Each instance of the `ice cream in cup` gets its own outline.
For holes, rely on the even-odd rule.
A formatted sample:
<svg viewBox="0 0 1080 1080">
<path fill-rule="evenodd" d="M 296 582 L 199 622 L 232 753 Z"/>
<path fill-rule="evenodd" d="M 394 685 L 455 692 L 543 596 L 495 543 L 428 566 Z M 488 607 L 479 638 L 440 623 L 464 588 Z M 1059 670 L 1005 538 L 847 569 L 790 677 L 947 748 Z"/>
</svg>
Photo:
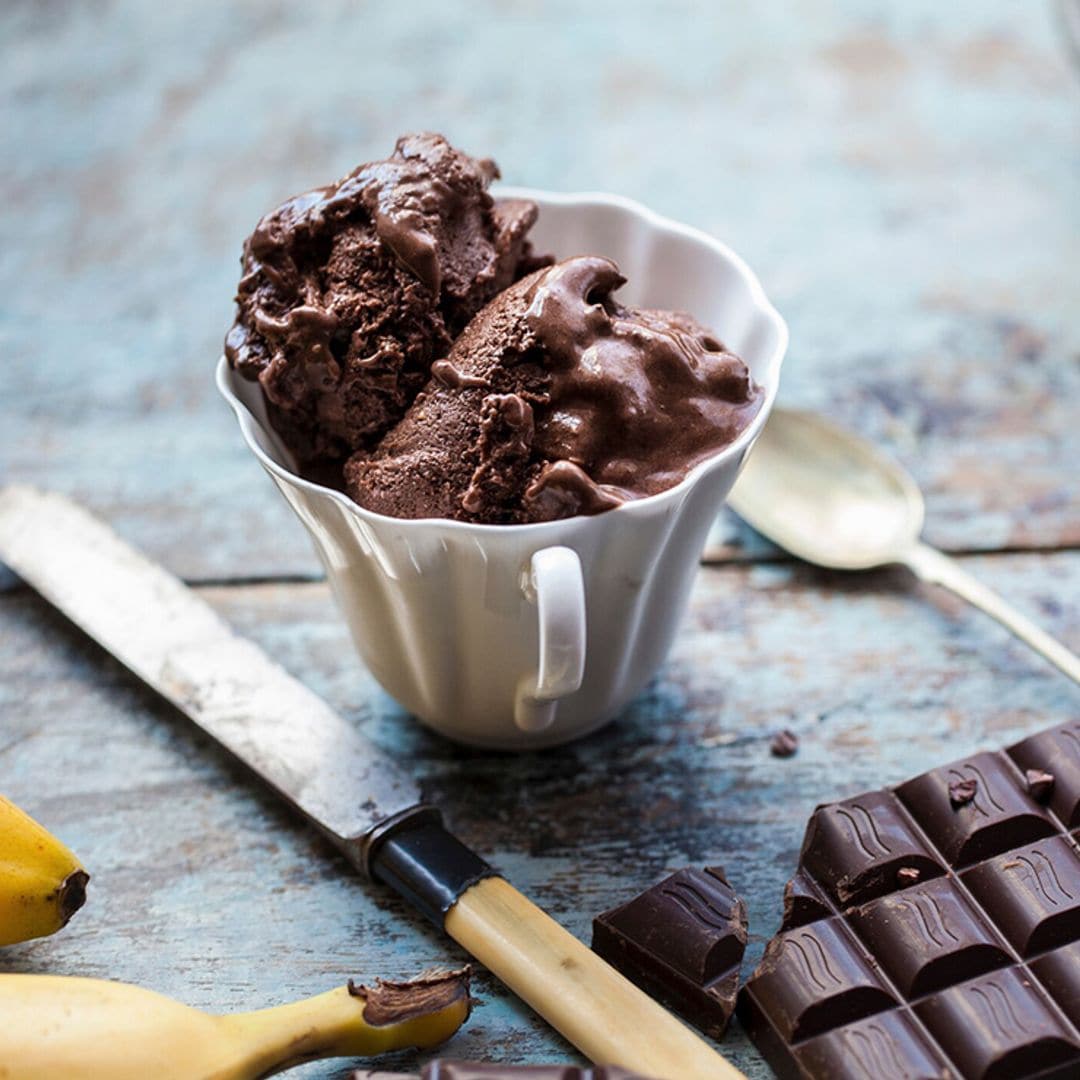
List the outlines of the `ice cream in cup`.
<svg viewBox="0 0 1080 1080">
<path fill-rule="evenodd" d="M 510 749 L 550 746 L 590 732 L 617 715 L 663 663 L 684 611 L 705 537 L 775 399 L 788 332 L 744 262 L 718 241 L 619 197 L 508 190 L 487 194 L 495 166 L 464 156 L 435 135 L 401 139 L 393 157 L 357 170 L 339 183 L 293 199 L 265 217 L 247 243 L 237 317 L 217 372 L 218 386 L 236 413 L 245 441 L 307 528 L 363 661 L 387 691 L 428 726 L 463 743 Z"/>
</svg>

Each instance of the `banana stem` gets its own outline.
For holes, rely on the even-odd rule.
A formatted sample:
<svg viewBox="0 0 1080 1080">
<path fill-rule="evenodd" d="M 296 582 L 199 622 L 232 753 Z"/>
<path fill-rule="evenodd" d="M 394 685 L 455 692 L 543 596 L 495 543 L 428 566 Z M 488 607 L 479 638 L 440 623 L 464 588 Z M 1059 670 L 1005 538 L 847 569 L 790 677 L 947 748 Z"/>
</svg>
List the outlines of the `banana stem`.
<svg viewBox="0 0 1080 1080">
<path fill-rule="evenodd" d="M 363 1049 L 345 1050 L 344 1046 L 363 1041 L 353 1031 L 359 1024 L 363 1028 L 361 1001 L 350 997 L 345 987 L 304 1000 L 256 1011 L 215 1017 L 221 1028 L 239 1044 L 242 1060 L 237 1076 L 268 1075 L 306 1060 L 354 1052 L 358 1055 L 370 1052 Z"/>
<path fill-rule="evenodd" d="M 367 1056 L 413 1046 L 429 1047 L 445 1041 L 454 1033 L 468 1015 L 469 1003 L 467 993 L 447 997 L 443 1006 L 418 1006 L 416 1014 L 382 1023 L 371 1023 L 367 1000 L 345 986 L 304 1000 L 258 1011 L 214 1017 L 224 1032 L 236 1041 L 241 1052 L 235 1077 L 267 1076 L 305 1061 L 334 1056 Z"/>
</svg>

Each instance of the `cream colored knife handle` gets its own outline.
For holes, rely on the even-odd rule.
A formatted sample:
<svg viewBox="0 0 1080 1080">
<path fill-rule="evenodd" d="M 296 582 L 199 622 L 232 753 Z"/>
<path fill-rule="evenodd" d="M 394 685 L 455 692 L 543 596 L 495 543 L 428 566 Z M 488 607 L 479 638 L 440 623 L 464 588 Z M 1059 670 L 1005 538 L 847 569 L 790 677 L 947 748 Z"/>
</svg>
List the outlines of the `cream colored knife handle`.
<svg viewBox="0 0 1080 1080">
<path fill-rule="evenodd" d="M 1008 603 L 996 593 L 968 573 L 954 560 L 927 544 L 919 542 L 904 557 L 904 564 L 922 580 L 945 587 L 995 619 L 1075 682 L 1080 683 L 1080 658 Z"/>
<path fill-rule="evenodd" d="M 699 1037 L 600 958 L 500 877 L 487 877 L 465 891 L 446 915 L 444 925 L 447 932 L 596 1064 L 616 1065 L 659 1080 L 735 1080 L 743 1075 Z"/>
</svg>

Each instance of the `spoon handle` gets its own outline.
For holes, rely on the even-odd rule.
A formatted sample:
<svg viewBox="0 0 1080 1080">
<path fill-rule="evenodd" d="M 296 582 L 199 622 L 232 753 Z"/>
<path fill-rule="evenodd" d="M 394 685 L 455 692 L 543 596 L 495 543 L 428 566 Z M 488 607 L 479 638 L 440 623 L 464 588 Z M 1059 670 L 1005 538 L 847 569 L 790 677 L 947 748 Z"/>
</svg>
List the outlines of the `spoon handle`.
<svg viewBox="0 0 1080 1080">
<path fill-rule="evenodd" d="M 971 603 L 996 620 L 1080 685 L 1080 658 L 1008 603 L 1001 597 L 963 569 L 956 561 L 920 540 L 905 554 L 901 561 L 921 580 L 942 586 Z"/>
</svg>

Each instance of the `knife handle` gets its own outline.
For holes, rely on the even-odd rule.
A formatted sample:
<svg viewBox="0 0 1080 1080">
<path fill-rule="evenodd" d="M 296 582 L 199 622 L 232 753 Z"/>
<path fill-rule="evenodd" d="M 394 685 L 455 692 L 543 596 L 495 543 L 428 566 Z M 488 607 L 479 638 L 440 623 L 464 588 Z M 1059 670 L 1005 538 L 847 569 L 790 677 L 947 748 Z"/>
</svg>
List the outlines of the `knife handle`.
<svg viewBox="0 0 1080 1080">
<path fill-rule="evenodd" d="M 604 1065 L 617 1065 L 660 1080 L 735 1080 L 743 1075 L 700 1038 L 500 877 L 491 876 L 467 888 L 447 914 L 444 923 L 447 933 L 482 963 L 592 1061 Z"/>
<path fill-rule="evenodd" d="M 424 808 L 385 832 L 368 851 L 366 868 L 426 914 L 594 1063 L 619 1066 L 660 1080 L 735 1080 L 744 1076 L 697 1035 L 548 916 L 442 826 L 437 810 Z"/>
</svg>

